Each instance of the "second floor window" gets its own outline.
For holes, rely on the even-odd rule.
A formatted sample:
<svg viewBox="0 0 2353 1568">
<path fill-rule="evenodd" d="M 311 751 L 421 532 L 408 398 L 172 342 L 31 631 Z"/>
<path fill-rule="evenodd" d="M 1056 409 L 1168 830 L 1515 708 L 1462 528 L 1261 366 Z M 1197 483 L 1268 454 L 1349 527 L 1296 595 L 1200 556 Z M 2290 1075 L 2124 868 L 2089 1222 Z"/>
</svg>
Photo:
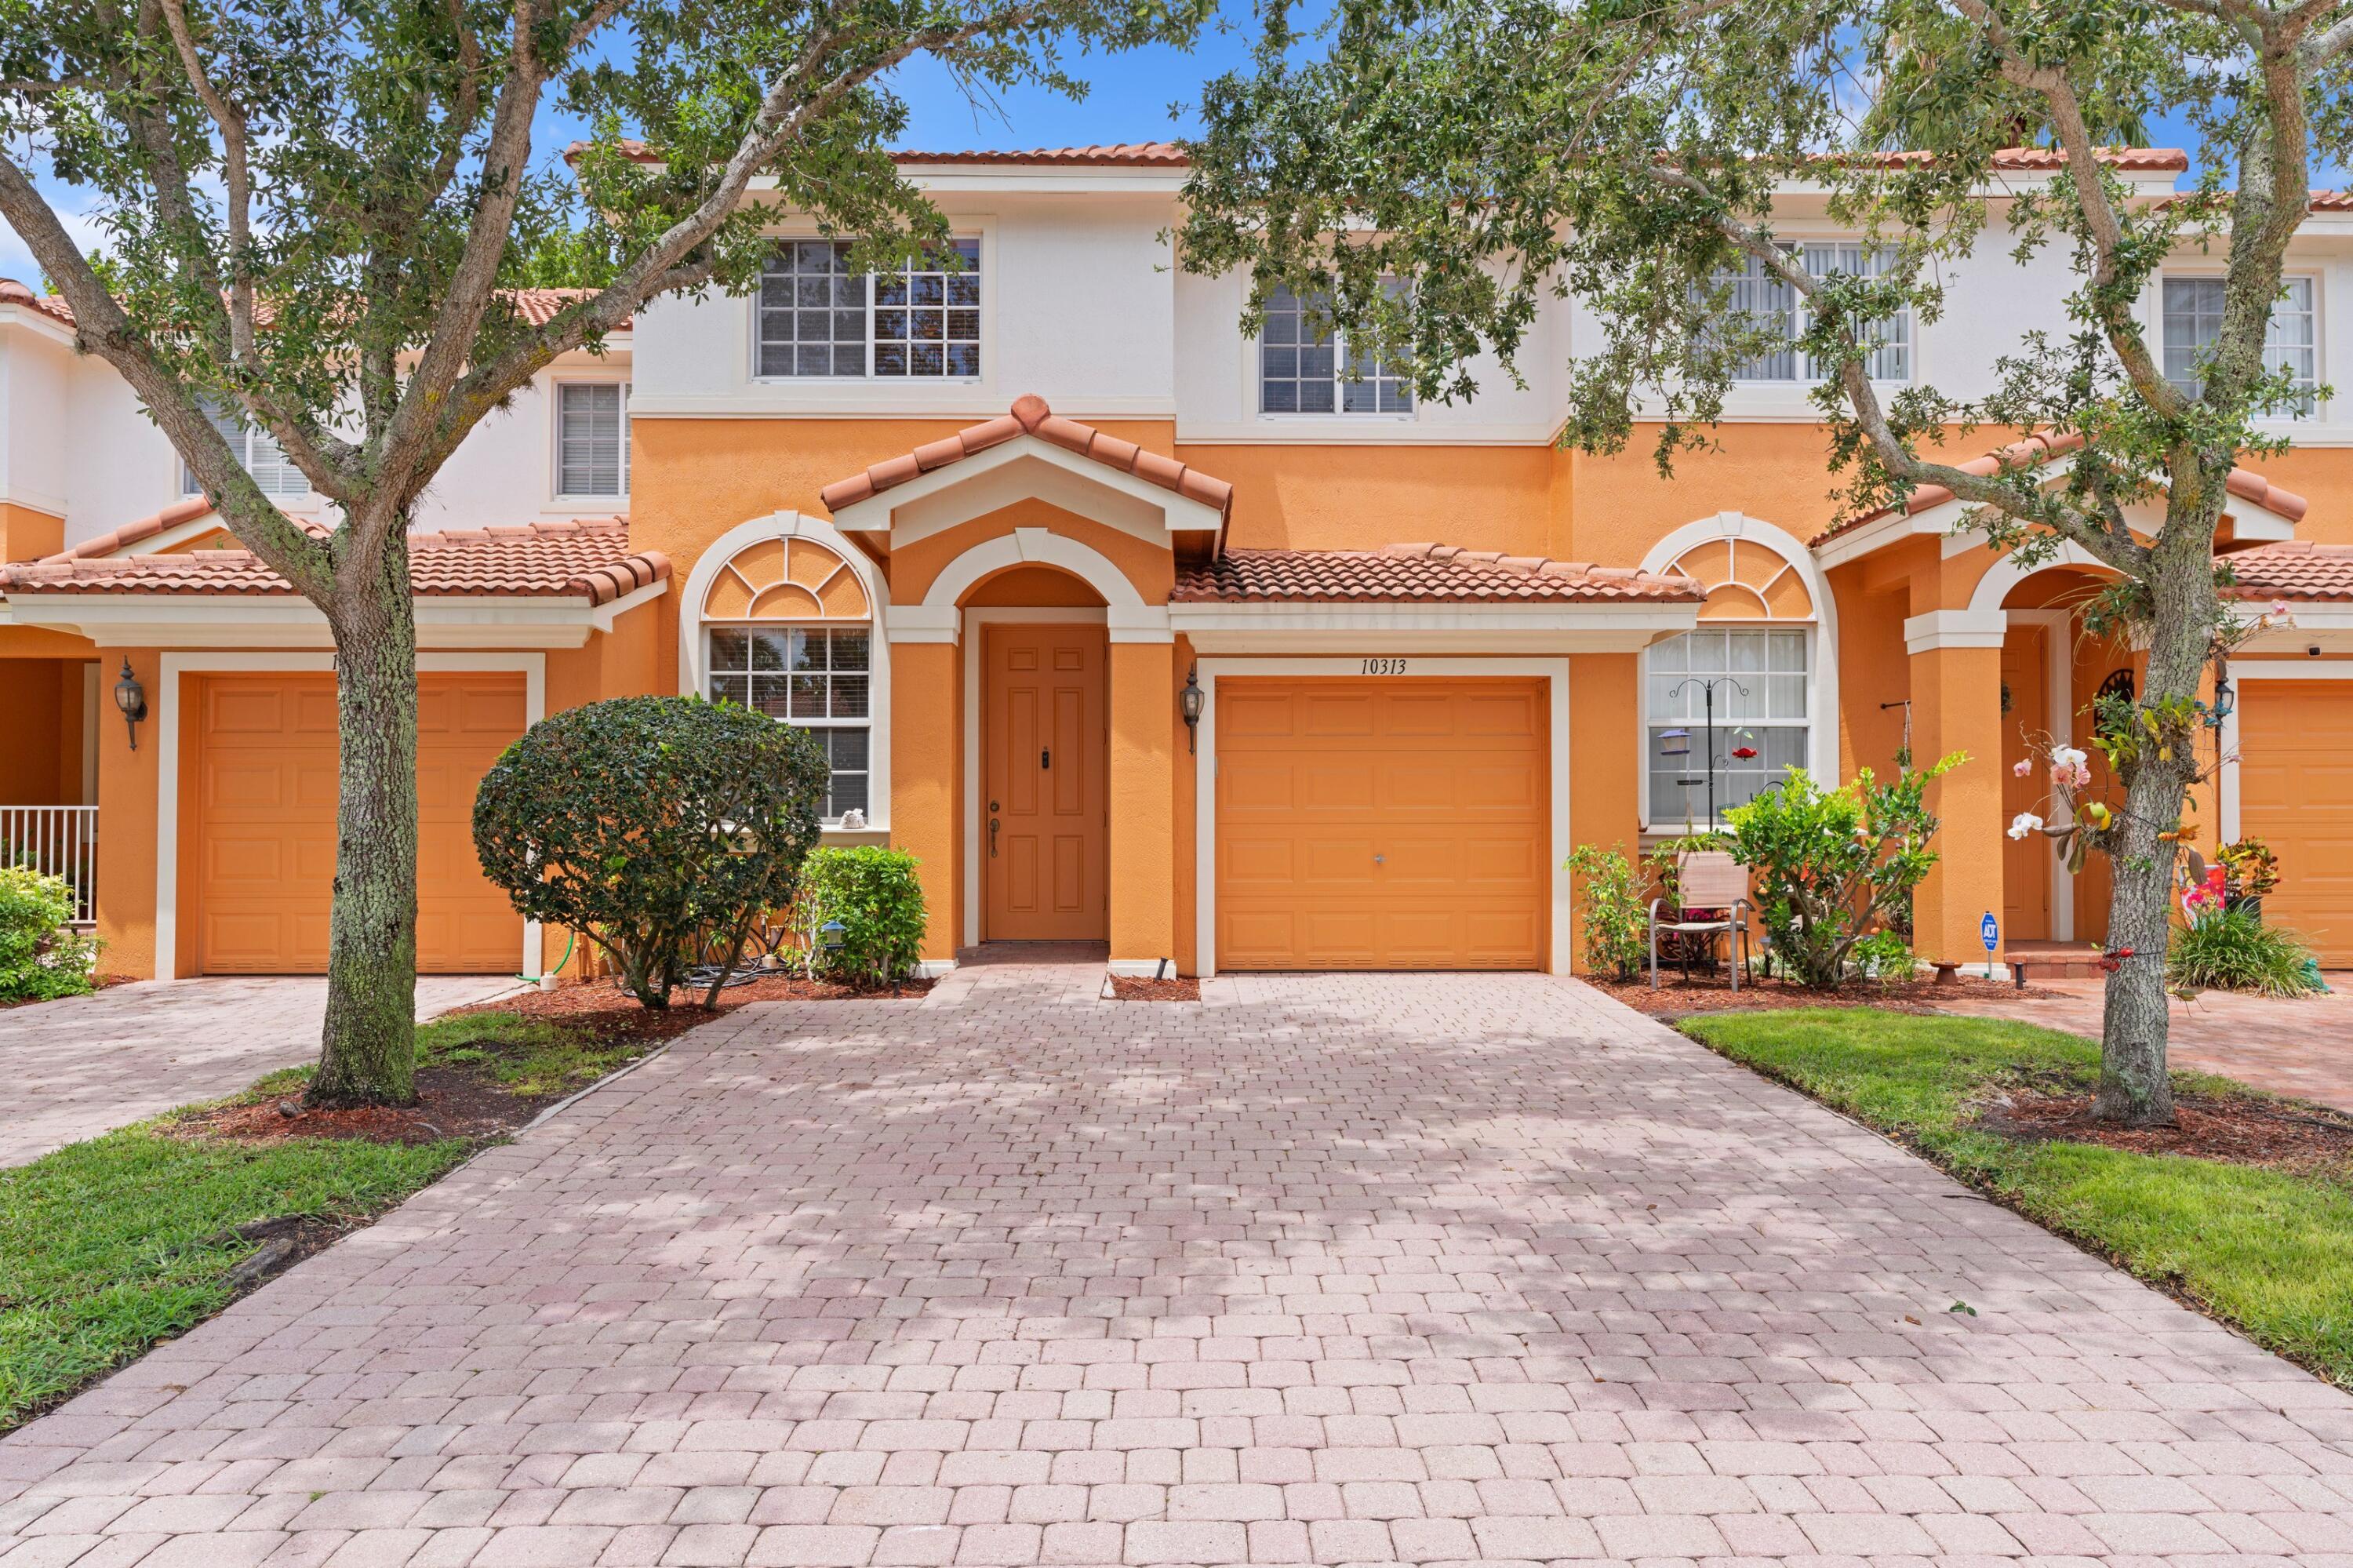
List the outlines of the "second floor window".
<svg viewBox="0 0 2353 1568">
<path fill-rule="evenodd" d="M 245 424 L 239 418 L 206 402 L 207 418 L 238 458 L 240 463 L 264 493 L 280 498 L 303 496 L 311 492 L 310 481 L 286 456 L 275 439 L 260 429 Z M 193 496 L 204 489 L 192 470 L 182 464 L 182 493 Z"/>
<path fill-rule="evenodd" d="M 1287 288 L 1277 287 L 1269 297 L 1259 345 L 1261 414 L 1409 414 L 1412 410 L 1412 388 L 1398 366 L 1387 364 L 1367 352 L 1351 352 L 1344 339 L 1318 329 L 1314 314 L 1326 307 L 1320 299 L 1303 300 Z"/>
<path fill-rule="evenodd" d="M 951 271 L 944 264 L 871 275 L 850 271 L 848 242 L 818 239 L 789 240 L 763 266 L 757 315 L 756 374 L 765 377 L 973 379 L 981 374 L 979 241 L 962 238 L 949 242 L 962 267 Z"/>
<path fill-rule="evenodd" d="M 1803 300 L 1759 259 L 1749 255 L 1738 269 L 1721 270 L 1711 280 L 1715 289 L 1731 291 L 1725 309 L 1728 315 L 1746 318 L 1746 324 L 1780 336 L 1787 344 L 1743 363 L 1734 370 L 1735 381 L 1751 383 L 1796 383 L 1823 380 L 1827 369 L 1794 345 L 1810 326 Z M 1810 242 L 1790 247 L 1810 276 L 1880 276 L 1893 262 L 1891 248 L 1846 242 Z M 1911 378 L 1909 311 L 1869 326 L 1866 369 L 1873 381 L 1903 382 Z"/>
<path fill-rule="evenodd" d="M 622 383 L 561 383 L 558 391 L 558 493 L 565 496 L 625 496 L 628 491 L 629 437 L 628 409 L 628 387 Z"/>
<path fill-rule="evenodd" d="M 2169 381 L 2193 397 L 2200 392 L 2200 366 L 2219 338 L 2227 291 L 2226 280 L 2217 277 L 2167 277 L 2162 284 L 2162 335 L 2165 375 Z M 2317 384 L 2318 344 L 2315 280 L 2307 276 L 2284 279 L 2284 293 L 2274 307 L 2266 335 L 2263 357 L 2267 369 L 2286 369 L 2304 397 L 2290 408 L 2271 409 L 2274 414 L 2301 417 L 2310 414 Z"/>
</svg>

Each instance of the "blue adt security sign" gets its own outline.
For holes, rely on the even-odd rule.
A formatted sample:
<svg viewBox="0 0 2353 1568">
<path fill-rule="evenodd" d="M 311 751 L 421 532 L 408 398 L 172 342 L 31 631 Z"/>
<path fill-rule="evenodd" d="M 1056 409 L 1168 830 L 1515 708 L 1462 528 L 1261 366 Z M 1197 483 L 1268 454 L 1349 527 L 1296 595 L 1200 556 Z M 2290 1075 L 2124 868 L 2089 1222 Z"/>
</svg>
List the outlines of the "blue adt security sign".
<svg viewBox="0 0 2353 1568">
<path fill-rule="evenodd" d="M 1999 928 L 1995 916 L 1989 911 L 1981 917 L 1980 934 L 1983 946 L 1989 954 L 1997 948 L 1999 938 Z"/>
</svg>

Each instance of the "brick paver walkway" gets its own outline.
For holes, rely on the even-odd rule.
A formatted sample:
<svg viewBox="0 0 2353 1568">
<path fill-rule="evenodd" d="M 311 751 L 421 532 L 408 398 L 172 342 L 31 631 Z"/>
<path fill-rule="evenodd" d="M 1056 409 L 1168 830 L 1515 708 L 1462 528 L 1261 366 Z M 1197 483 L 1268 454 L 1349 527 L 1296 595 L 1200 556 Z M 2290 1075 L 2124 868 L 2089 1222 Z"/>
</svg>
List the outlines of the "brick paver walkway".
<svg viewBox="0 0 2353 1568">
<path fill-rule="evenodd" d="M 2353 1401 L 1967 1192 L 1879 1139 L 1575 986 L 1537 976 L 1290 978 L 1212 982 L 1206 1006 L 1092 1002 L 1093 973 L 963 970 L 922 1001 L 761 1004 L 731 1014 L 1 1446 L 0 1564 L 772 1563 L 1636 1563 L 2353 1564 Z"/>
<path fill-rule="evenodd" d="M 24 1163 L 56 1149 L 184 1104 L 235 1093 L 269 1071 L 315 1057 L 326 991 L 322 979 L 255 977 L 131 983 L 85 996 L 0 1010 L 0 1167 Z M 420 1018 L 515 988 L 506 978 L 426 976 L 417 982 Z"/>
<path fill-rule="evenodd" d="M 2327 977 L 2333 992 L 2316 998 L 2286 1000 L 2209 991 L 2193 1001 L 2171 1003 L 2168 1055 L 2174 1065 L 2226 1075 L 2263 1089 L 2353 1110 L 2353 971 L 2331 971 Z M 2034 983 L 2065 994 L 2059 1000 L 1999 998 L 1982 994 L 1954 1003 L 1947 1010 L 1974 1015 L 2014 1019 L 2099 1039 L 2102 1031 L 2104 982 L 2084 979 Z"/>
</svg>

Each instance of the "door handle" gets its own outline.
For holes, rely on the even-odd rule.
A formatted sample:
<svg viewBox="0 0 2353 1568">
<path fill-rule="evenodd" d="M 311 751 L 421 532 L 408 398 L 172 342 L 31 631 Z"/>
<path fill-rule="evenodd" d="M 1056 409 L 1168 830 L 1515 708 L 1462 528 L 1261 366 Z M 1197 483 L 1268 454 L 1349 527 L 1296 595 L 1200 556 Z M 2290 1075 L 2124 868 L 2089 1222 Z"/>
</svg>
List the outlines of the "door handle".
<svg viewBox="0 0 2353 1568">
<path fill-rule="evenodd" d="M 1377 853 L 1374 858 L 1376 864 L 1381 864 L 1385 863 L 1385 856 Z"/>
<path fill-rule="evenodd" d="M 1050 769 L 1050 749 L 1041 749 L 1040 756 L 1040 769 Z"/>
<path fill-rule="evenodd" d="M 993 815 L 988 823 L 990 839 L 989 853 L 992 858 L 997 857 L 997 836 L 1000 825 L 1000 820 Z"/>
</svg>

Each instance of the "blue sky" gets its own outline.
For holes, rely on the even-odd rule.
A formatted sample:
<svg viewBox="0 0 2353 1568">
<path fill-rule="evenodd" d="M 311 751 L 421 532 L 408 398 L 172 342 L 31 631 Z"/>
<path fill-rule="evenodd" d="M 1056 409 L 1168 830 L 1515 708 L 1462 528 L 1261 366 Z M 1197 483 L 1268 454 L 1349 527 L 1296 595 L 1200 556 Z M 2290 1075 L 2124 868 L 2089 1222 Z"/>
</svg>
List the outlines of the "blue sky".
<svg viewBox="0 0 2353 1568">
<path fill-rule="evenodd" d="M 1206 34 L 1193 52 L 1160 48 L 1112 56 L 1074 56 L 1069 63 L 1073 73 L 1089 81 L 1091 91 L 1079 102 L 1042 90 L 1009 95 L 991 111 L 975 108 L 937 67 L 922 61 L 902 74 L 898 85 L 913 115 L 902 145 L 929 151 L 982 148 L 1017 148 L 1166 139 L 1191 126 L 1191 118 L 1171 119 L 1171 104 L 1197 102 L 1202 80 L 1245 62 L 1250 34 L 1240 26 Z M 0 224 L 0 274 L 33 283 L 41 271 L 13 231 Z M 549 114 L 540 141 L 551 152 L 571 138 L 572 128 Z M 64 213 L 79 208 L 72 192 L 51 191 Z M 1248 6 L 1229 2 L 1229 15 L 1247 25 Z M 77 228 L 78 237 L 95 243 L 98 235 Z"/>
<path fill-rule="evenodd" d="M 1161 48 L 1113 56 L 1075 56 L 1070 63 L 1074 73 L 1088 80 L 1092 90 L 1080 101 L 1039 90 L 1016 93 L 986 109 L 970 103 L 938 68 L 923 61 L 902 73 L 897 85 L 910 105 L 913 119 L 902 144 L 914 149 L 1021 148 L 1163 139 L 1193 128 L 1192 110 L 1204 79 L 1245 64 L 1252 26 L 1247 0 L 1225 0 L 1224 26 L 1208 31 L 1191 52 Z M 14 233 L 0 225 L 0 274 L 34 281 L 40 271 Z M 2193 144 L 2187 127 L 2161 123 L 2154 128 L 2158 144 Z M 550 152 L 569 138 L 571 128 L 549 115 L 541 141 Z M 69 214 L 79 206 L 69 191 L 53 196 Z"/>
</svg>

